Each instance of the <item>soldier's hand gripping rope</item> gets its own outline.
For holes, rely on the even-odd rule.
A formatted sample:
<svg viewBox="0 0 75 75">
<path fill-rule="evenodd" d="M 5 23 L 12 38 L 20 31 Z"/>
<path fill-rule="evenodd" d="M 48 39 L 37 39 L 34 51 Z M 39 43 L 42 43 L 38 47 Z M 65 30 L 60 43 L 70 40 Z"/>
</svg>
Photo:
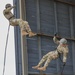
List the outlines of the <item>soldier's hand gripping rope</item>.
<svg viewBox="0 0 75 75">
<path fill-rule="evenodd" d="M 57 36 L 58 35 L 57 31 L 55 34 L 54 32 L 54 36 Z"/>
</svg>

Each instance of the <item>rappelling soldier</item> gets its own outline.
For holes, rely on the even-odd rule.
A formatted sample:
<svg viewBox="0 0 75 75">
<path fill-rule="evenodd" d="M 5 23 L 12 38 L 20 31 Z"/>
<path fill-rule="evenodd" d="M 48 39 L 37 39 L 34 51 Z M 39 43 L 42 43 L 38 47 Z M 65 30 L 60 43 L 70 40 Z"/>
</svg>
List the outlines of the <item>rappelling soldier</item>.
<svg viewBox="0 0 75 75">
<path fill-rule="evenodd" d="M 14 15 L 13 15 L 11 11 L 14 7 L 15 8 L 16 7 L 11 5 L 11 4 L 7 4 L 6 3 L 5 8 L 3 12 L 4 16 L 9 20 L 9 24 L 12 26 L 18 26 L 18 24 L 21 30 L 22 35 L 26 35 L 24 36 L 29 35 L 29 37 L 35 36 L 36 34 L 32 32 L 32 31 L 27 21 L 23 21 L 22 19 L 16 19 Z"/>
<path fill-rule="evenodd" d="M 54 37 L 53 36 L 53 40 L 57 45 L 58 43 L 58 46 L 55 50 L 50 52 L 43 56 L 43 57 L 40 61 L 37 66 L 34 66 L 31 68 L 43 71 L 45 71 L 48 65 L 51 61 L 52 60 L 54 60 L 58 58 L 59 56 L 59 54 L 63 54 L 63 67 L 65 64 L 67 59 L 67 55 L 69 51 L 67 43 L 67 40 L 64 38 L 63 38 L 59 40 L 56 38 L 56 33 Z M 42 63 L 44 63 L 45 62 L 44 66 L 42 67 L 41 68 Z"/>
<path fill-rule="evenodd" d="M 58 45 L 57 49 L 58 53 L 63 55 L 63 60 L 62 60 L 64 64 L 63 64 L 64 66 L 67 60 L 67 56 L 69 52 L 68 43 L 67 45 L 67 40 L 64 38 L 63 38 L 59 40 L 58 40 L 56 36 L 57 36 L 57 33 L 56 33 L 53 39 L 54 43 L 56 43 Z"/>
</svg>

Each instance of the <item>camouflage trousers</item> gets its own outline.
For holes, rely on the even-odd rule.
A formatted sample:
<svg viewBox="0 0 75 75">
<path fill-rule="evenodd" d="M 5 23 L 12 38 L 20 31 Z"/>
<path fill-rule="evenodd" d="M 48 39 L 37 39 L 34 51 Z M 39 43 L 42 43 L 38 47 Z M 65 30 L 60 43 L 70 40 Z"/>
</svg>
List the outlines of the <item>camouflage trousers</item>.
<svg viewBox="0 0 75 75">
<path fill-rule="evenodd" d="M 23 31 L 30 32 L 31 30 L 29 25 L 27 21 L 23 21 L 22 19 L 12 19 L 8 22 L 10 22 L 10 25 L 15 26 L 19 25 L 21 29 L 21 31 Z"/>
<path fill-rule="evenodd" d="M 49 66 L 47 65 L 52 61 L 50 60 L 57 59 L 59 55 L 57 51 L 55 50 L 56 51 L 52 51 L 43 56 L 38 65 L 41 66 L 43 62 L 44 63 L 45 61 L 44 67 L 45 67 Z"/>
</svg>

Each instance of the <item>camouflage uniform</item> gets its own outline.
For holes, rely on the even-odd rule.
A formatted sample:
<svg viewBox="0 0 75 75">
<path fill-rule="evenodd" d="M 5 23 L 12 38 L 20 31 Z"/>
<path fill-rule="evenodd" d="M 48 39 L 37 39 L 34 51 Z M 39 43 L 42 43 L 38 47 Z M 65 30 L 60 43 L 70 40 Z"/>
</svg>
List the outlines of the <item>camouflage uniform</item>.
<svg viewBox="0 0 75 75">
<path fill-rule="evenodd" d="M 52 51 L 43 56 L 43 58 L 40 61 L 37 66 L 31 67 L 35 69 L 38 69 L 38 70 L 43 70 L 43 71 L 46 70 L 46 68 L 51 61 L 51 60 L 56 59 L 59 57 L 59 52 L 60 54 L 62 53 L 63 54 L 63 62 L 66 62 L 66 59 L 67 59 L 67 54 L 68 54 L 68 46 L 67 46 L 67 40 L 63 38 L 60 41 L 54 36 L 53 40 L 56 44 L 58 44 L 58 46 L 55 51 Z M 42 63 L 45 62 L 44 67 L 40 67 Z M 45 61 L 46 61 L 46 62 Z"/>
<path fill-rule="evenodd" d="M 52 51 L 43 56 L 43 57 L 40 61 L 38 65 L 40 66 L 44 61 L 45 63 L 44 66 L 47 67 L 48 65 L 51 61 L 51 60 L 56 59 L 57 59 L 59 55 L 57 51 L 58 50 Z M 45 62 L 45 61 L 46 61 L 47 62 Z"/>
<path fill-rule="evenodd" d="M 58 45 L 57 49 L 58 53 L 63 54 L 63 62 L 66 63 L 67 57 L 69 51 L 67 43 L 67 40 L 64 38 L 60 39 L 60 42 L 56 37 L 55 35 L 53 39 L 56 44 L 58 44 Z"/>
<path fill-rule="evenodd" d="M 3 13 L 5 17 L 9 20 L 10 25 L 14 26 L 18 26 L 19 25 L 21 29 L 21 31 L 24 31 L 26 35 L 30 33 L 31 32 L 31 35 L 29 36 L 34 36 L 36 34 L 32 33 L 29 25 L 27 21 L 23 21 L 22 19 L 16 19 L 12 13 L 11 11 L 14 7 L 15 9 L 15 6 L 11 6 L 11 4 L 6 4 L 6 8 L 5 6 L 6 9 L 4 9 Z"/>
</svg>

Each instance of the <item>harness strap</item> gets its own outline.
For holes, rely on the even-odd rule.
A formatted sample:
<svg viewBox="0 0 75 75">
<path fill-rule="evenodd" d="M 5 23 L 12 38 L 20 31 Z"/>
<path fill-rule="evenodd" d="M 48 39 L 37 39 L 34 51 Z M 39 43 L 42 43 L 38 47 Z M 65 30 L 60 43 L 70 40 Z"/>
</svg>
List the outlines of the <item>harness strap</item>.
<svg viewBox="0 0 75 75">
<path fill-rule="evenodd" d="M 11 18 L 14 18 L 14 15 L 12 16 L 7 20 L 13 19 Z"/>
</svg>

